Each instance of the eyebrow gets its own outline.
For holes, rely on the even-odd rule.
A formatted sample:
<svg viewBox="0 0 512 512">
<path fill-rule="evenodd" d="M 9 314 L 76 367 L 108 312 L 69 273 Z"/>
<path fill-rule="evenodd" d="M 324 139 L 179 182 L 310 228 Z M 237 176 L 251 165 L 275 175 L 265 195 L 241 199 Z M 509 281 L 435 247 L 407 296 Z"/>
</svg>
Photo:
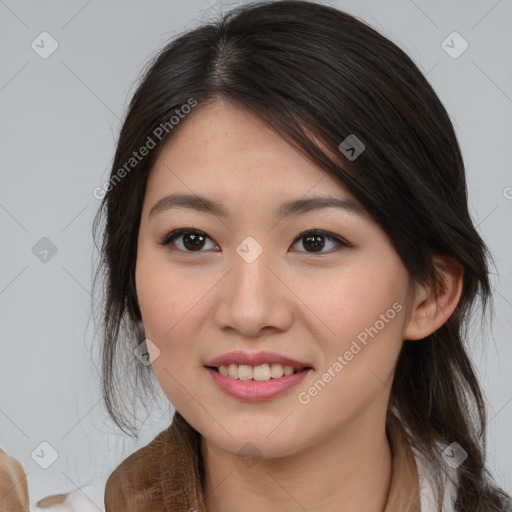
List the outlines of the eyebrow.
<svg viewBox="0 0 512 512">
<path fill-rule="evenodd" d="M 291 215 L 303 214 L 315 210 L 326 208 L 336 208 L 360 215 L 364 215 L 365 211 L 361 205 L 351 198 L 347 198 L 320 196 L 297 199 L 282 203 L 276 215 L 277 219 L 282 219 Z M 187 194 L 171 194 L 160 199 L 150 210 L 149 217 L 160 212 L 175 208 L 185 208 L 215 215 L 224 218 L 229 218 L 229 212 L 222 203 L 203 196 Z"/>
</svg>

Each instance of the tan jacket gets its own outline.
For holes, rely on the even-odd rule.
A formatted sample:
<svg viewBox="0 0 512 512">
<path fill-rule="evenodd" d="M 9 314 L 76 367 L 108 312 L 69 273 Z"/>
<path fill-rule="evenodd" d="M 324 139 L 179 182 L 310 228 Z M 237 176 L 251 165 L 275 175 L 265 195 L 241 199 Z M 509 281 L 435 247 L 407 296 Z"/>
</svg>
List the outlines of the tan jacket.
<svg viewBox="0 0 512 512">
<path fill-rule="evenodd" d="M 128 457 L 107 478 L 98 478 L 74 492 L 48 496 L 37 503 L 30 503 L 30 510 L 49 510 L 91 512 L 105 511 L 110 512 L 170 512 L 176 510 L 187 512 L 203 512 L 198 460 L 195 454 L 200 444 L 200 435 L 189 426 L 181 416 L 176 415 L 172 426 L 163 431 L 150 443 Z M 390 440 L 393 456 L 391 487 L 385 512 L 437 512 L 434 501 L 433 488 L 430 478 L 431 471 L 428 466 L 408 443 L 400 424 L 396 424 L 391 430 Z M 0 450 L 0 512 L 27 512 L 29 508 L 27 480 L 22 466 L 17 460 Z M 456 472 L 452 469 L 445 491 L 443 512 L 453 512 L 453 504 L 456 494 Z"/>
<path fill-rule="evenodd" d="M 179 441 L 178 436 L 167 429 L 161 433 L 150 443 L 132 454 L 119 465 L 109 477 L 105 491 L 105 512 L 174 512 L 171 500 L 176 499 L 177 506 L 176 510 L 204 512 L 204 507 L 201 507 L 201 491 L 198 481 L 193 488 L 187 488 L 186 484 L 192 471 L 187 454 L 178 449 L 178 455 L 173 451 Z M 434 496 L 427 466 L 410 446 L 405 437 L 403 429 L 396 429 L 390 440 L 393 457 L 392 475 L 389 498 L 384 512 L 435 512 Z M 448 481 L 444 497 L 444 512 L 453 512 L 453 504 L 456 494 L 456 473 Z M 178 415 L 180 421 L 185 421 Z"/>
</svg>

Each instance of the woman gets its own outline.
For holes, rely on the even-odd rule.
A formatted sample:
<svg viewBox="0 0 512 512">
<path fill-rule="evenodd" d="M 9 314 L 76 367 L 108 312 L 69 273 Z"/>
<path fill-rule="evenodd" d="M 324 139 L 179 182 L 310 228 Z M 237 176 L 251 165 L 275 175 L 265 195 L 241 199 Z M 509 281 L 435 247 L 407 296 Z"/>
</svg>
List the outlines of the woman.
<svg viewBox="0 0 512 512">
<path fill-rule="evenodd" d="M 137 368 L 121 366 L 120 378 L 135 375 L 148 389 L 151 365 L 160 386 L 176 410 L 171 426 L 148 445 L 126 459 L 109 477 L 105 494 L 106 510 L 169 511 L 282 510 L 449 511 L 504 511 L 510 497 L 495 485 L 484 463 L 486 411 L 480 387 L 465 347 L 465 326 L 478 296 L 485 305 L 490 293 L 487 250 L 471 220 L 467 207 L 465 172 L 458 142 L 446 111 L 419 69 L 396 45 L 359 20 L 333 8 L 302 1 L 285 0 L 246 5 L 175 39 L 154 58 L 132 100 L 121 132 L 109 182 L 98 194 L 103 200 L 94 229 L 105 219 L 98 275 L 104 271 L 106 294 L 103 353 L 104 395 L 110 415 L 122 429 L 130 427 L 117 405 L 116 354 L 137 354 Z"/>
</svg>

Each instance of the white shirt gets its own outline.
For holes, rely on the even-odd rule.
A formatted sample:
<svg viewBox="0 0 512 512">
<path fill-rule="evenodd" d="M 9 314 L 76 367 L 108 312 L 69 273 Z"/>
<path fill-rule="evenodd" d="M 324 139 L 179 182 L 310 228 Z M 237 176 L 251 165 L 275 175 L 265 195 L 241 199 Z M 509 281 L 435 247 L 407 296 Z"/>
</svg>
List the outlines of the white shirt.
<svg viewBox="0 0 512 512">
<path fill-rule="evenodd" d="M 430 465 L 424 461 L 423 457 L 412 447 L 418 471 L 420 494 L 421 512 L 437 512 L 435 500 L 433 480 Z M 456 470 L 447 464 L 448 476 L 446 483 L 443 499 L 443 512 L 455 512 L 454 505 L 457 495 L 457 483 L 458 479 Z M 439 448 L 442 453 L 446 447 L 446 445 L 438 443 Z"/>
</svg>

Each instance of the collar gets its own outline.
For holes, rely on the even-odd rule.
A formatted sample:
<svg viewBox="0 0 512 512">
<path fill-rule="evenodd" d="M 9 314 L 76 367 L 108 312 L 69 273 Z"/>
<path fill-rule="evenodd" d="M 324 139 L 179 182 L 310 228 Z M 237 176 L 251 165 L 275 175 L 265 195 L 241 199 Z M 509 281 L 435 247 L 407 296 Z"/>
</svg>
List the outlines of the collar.
<svg viewBox="0 0 512 512">
<path fill-rule="evenodd" d="M 190 427 L 181 415 L 176 412 L 172 425 L 161 433 L 151 442 L 126 458 L 109 476 L 105 490 L 105 512 L 170 512 L 174 510 L 187 510 L 194 509 L 198 512 L 204 511 L 200 478 L 202 466 L 195 453 L 200 453 L 200 434 Z M 436 512 L 431 474 L 428 464 L 409 443 L 403 427 L 397 420 L 389 431 L 388 436 L 392 453 L 392 475 L 388 499 L 384 512 Z M 453 512 L 453 500 L 456 496 L 456 474 L 446 484 L 443 505 L 443 512 Z M 197 476 L 191 480 L 192 473 Z"/>
</svg>

